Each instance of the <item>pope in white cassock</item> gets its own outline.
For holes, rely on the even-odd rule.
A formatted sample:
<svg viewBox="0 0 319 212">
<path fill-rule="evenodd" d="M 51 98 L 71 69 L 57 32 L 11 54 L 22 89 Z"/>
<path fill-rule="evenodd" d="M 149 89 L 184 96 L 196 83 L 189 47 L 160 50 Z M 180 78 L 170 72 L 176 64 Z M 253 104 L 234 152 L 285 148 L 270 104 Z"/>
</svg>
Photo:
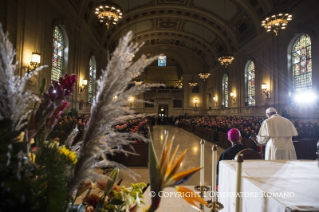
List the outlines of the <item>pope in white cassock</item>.
<svg viewBox="0 0 319 212">
<path fill-rule="evenodd" d="M 257 136 L 257 140 L 253 138 L 257 145 L 266 145 L 265 156 L 265 160 L 293 160 L 297 159 L 295 149 L 292 141 L 292 137 L 298 135 L 297 131 L 291 121 L 278 115 L 276 109 L 271 107 L 266 110 L 266 114 L 269 118 L 263 122 L 260 128 L 259 132 Z"/>
</svg>

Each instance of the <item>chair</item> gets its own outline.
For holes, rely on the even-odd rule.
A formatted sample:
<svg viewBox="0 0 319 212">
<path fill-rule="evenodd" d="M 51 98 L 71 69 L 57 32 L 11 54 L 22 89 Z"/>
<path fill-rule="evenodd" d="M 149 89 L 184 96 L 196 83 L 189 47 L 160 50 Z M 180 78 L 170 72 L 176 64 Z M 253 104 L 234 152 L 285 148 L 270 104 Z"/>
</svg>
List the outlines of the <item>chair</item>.
<svg viewBox="0 0 319 212">
<path fill-rule="evenodd" d="M 262 159 L 262 157 L 257 151 L 247 148 L 249 149 L 244 149 L 237 153 L 236 158 L 237 156 L 237 155 L 241 154 L 243 155 L 243 159 L 246 160 Z"/>
</svg>

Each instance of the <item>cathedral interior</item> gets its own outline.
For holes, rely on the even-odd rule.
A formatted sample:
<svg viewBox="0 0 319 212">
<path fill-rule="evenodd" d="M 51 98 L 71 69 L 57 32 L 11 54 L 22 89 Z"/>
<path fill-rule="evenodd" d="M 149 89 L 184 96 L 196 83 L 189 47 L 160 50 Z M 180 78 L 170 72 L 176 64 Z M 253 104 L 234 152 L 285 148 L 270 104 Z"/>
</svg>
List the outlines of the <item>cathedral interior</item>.
<svg viewBox="0 0 319 212">
<path fill-rule="evenodd" d="M 196 173 L 186 184 L 190 189 L 198 183 L 215 186 L 217 155 L 222 158 L 225 152 L 237 145 L 243 145 L 256 153 L 258 161 L 252 160 L 244 163 L 245 179 L 251 174 L 251 185 L 243 184 L 244 191 L 252 192 L 258 184 L 261 191 L 290 191 L 300 195 L 292 199 L 286 198 L 288 206 L 297 207 L 277 210 L 281 202 L 276 200 L 272 202 L 264 196 L 257 201 L 250 199 L 242 201 L 246 211 L 318 211 L 318 173 L 319 147 L 319 112 L 319 0 L 0 0 L 0 27 L 6 33 L 16 52 L 13 63 L 17 65 L 15 76 L 33 76 L 27 81 L 26 90 L 42 98 L 43 78 L 47 81 L 47 90 L 52 80 L 57 81 L 66 74 L 79 76 L 72 94 L 67 100 L 69 107 L 64 112 L 63 116 L 77 112 L 83 121 L 80 132 L 72 141 L 81 143 L 83 138 L 93 137 L 84 127 L 90 125 L 98 86 L 96 82 L 104 73 L 112 55 L 124 35 L 132 33 L 132 42 L 141 46 L 138 52 L 129 57 L 132 64 L 144 55 L 157 58 L 140 75 L 136 75 L 128 86 L 153 85 L 151 89 L 141 94 L 131 96 L 123 103 L 131 114 L 147 114 L 149 119 L 126 120 L 118 125 L 111 125 L 100 130 L 101 136 L 114 138 L 112 133 L 137 132 L 144 136 L 142 140 L 132 139 L 118 145 L 114 142 L 90 158 L 92 164 L 99 160 L 115 161 L 126 166 L 133 166 L 131 170 L 139 174 L 141 182 L 152 183 L 152 170 L 159 167 L 151 164 L 149 154 L 159 155 L 163 146 L 171 151 L 164 138 L 175 135 L 174 148 L 178 145 L 183 149 L 190 149 L 183 163 L 184 152 L 176 149 L 175 154 L 183 155 L 177 167 L 184 171 L 198 166 L 203 167 L 205 154 L 205 170 Z M 265 156 L 267 149 L 252 139 L 259 128 L 266 130 L 262 124 L 266 116 L 265 110 L 271 108 L 290 120 L 290 135 L 285 135 L 294 155 L 284 162 Z M 235 161 L 221 161 L 220 188 L 226 190 L 241 179 L 235 172 Z M 164 199 L 160 211 L 193 211 L 175 199 Z M 231 209 L 223 211 L 234 211 L 235 204 L 231 198 L 220 198 L 221 202 Z M 27 134 L 20 136 L 37 151 L 29 132 L 21 128 Z M 124 153 L 132 143 L 138 155 L 124 157 Z M 72 168 L 82 155 L 66 150 L 63 143 L 64 153 L 73 154 Z M 106 173 L 105 169 L 93 169 L 93 165 L 83 171 L 84 175 L 88 173 Z M 122 171 L 119 177 L 124 179 L 122 185 L 129 186 L 132 180 Z M 238 126 L 237 138 L 231 141 L 227 132 Z M 149 148 L 149 143 L 141 141 L 149 139 L 150 130 L 153 134 L 154 149 Z M 66 131 L 52 131 L 52 138 Z M 33 74 L 34 69 L 44 66 L 38 74 Z M 95 150 L 94 145 L 82 145 L 81 152 L 88 146 Z M 79 121 L 70 115 L 70 119 L 78 126 Z M 146 195 L 146 204 L 151 204 L 151 198 Z M 47 118 L 37 130 L 43 130 Z M 108 104 L 118 97 L 111 95 Z M 7 156 L 2 156 L 0 161 L 3 165 Z M 94 126 L 101 127 L 101 122 L 96 121 Z M 37 108 L 30 104 L 27 109 L 31 110 Z M 122 150 L 113 155 L 105 153 Z"/>
<path fill-rule="evenodd" d="M 34 52 L 40 54 L 40 65 L 46 65 L 42 72 L 28 81 L 28 88 L 37 95 L 43 77 L 49 81 L 62 74 L 77 74 L 80 80 L 75 93 L 69 100 L 72 107 L 84 114 L 89 113 L 91 102 L 95 92 L 95 82 L 105 67 L 120 38 L 129 31 L 133 32 L 133 42 L 144 43 L 137 55 L 134 55 L 133 61 L 141 55 L 158 55 L 159 59 L 145 69 L 146 71 L 135 79 L 143 83 L 162 83 L 163 86 L 138 96 L 133 96 L 128 100 L 131 108 L 140 113 L 157 114 L 165 108 L 165 116 L 176 116 L 184 114 L 197 115 L 205 115 L 264 116 L 265 107 L 273 106 L 280 112 L 287 110 L 293 118 L 312 119 L 319 118 L 317 111 L 318 71 L 319 61 L 315 58 L 319 55 L 317 34 L 319 33 L 318 10 L 319 3 L 315 0 L 248 0 L 213 0 L 209 1 L 197 0 L 115 0 L 111 2 L 120 8 L 120 17 L 112 23 L 103 22 L 95 12 L 106 1 L 90 0 L 49 0 L 45 1 L 1 0 L 0 21 L 4 30 L 9 33 L 9 38 L 16 50 L 15 61 L 19 62 L 16 75 L 22 75 L 33 69 L 30 63 Z M 272 16 L 276 19 L 285 19 L 285 23 L 278 28 L 274 27 L 267 33 L 267 25 L 271 22 L 266 19 Z M 135 100 L 143 99 L 155 104 L 145 104 Z M 227 59 L 223 66 L 219 59 Z M 197 86 L 189 86 L 193 81 Z"/>
</svg>

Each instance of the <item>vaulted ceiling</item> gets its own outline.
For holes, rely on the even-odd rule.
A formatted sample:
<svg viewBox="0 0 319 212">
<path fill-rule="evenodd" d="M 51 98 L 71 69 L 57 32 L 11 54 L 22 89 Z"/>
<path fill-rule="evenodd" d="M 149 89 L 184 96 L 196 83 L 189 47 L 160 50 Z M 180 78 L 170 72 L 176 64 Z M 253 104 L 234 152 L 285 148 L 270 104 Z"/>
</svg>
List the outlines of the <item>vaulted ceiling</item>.
<svg viewBox="0 0 319 212">
<path fill-rule="evenodd" d="M 240 47 L 255 36 L 265 31 L 260 24 L 263 16 L 274 10 L 282 8 L 288 9 L 297 4 L 300 0 L 112 0 L 122 7 L 124 15 L 117 25 L 113 25 L 107 30 L 105 26 L 100 25 L 94 14 L 94 8 L 102 0 L 70 0 L 77 6 L 79 11 L 83 18 L 90 26 L 95 35 L 106 49 L 111 51 L 115 48 L 120 37 L 132 29 L 134 36 L 134 41 L 145 42 L 145 46 L 152 46 L 155 48 L 169 46 L 179 47 L 197 54 L 200 58 L 211 58 L 210 67 L 214 67 L 217 63 L 217 58 L 225 52 L 235 54 Z M 226 12 L 226 24 L 225 21 L 225 10 Z"/>
</svg>

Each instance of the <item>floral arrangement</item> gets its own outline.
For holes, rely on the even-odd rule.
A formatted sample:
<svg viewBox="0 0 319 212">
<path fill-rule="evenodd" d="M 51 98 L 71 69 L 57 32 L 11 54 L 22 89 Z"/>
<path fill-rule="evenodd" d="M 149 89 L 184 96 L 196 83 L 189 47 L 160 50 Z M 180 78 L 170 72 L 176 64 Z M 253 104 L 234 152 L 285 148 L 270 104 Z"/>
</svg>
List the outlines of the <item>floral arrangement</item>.
<svg viewBox="0 0 319 212">
<path fill-rule="evenodd" d="M 185 187 L 179 186 L 188 180 L 194 173 L 200 170 L 200 166 L 189 170 L 178 173 L 177 172 L 186 154 L 187 150 L 186 150 L 174 161 L 179 145 L 176 148 L 171 158 L 171 153 L 173 142 L 166 139 L 163 147 L 160 160 L 158 160 L 153 143 L 154 142 L 150 142 L 149 148 L 150 160 L 150 167 L 149 171 L 150 175 L 150 179 L 151 191 L 155 192 L 152 198 L 152 203 L 147 212 L 154 212 L 160 206 L 161 196 L 158 194 L 166 187 L 175 187 L 176 191 L 180 193 L 183 198 L 193 207 L 199 211 L 201 210 L 196 204 L 196 202 L 207 206 L 207 202 L 202 199 L 198 194 L 191 190 Z M 152 139 L 152 135 L 150 138 Z"/>
<path fill-rule="evenodd" d="M 132 183 L 130 188 L 126 188 L 125 186 L 120 186 L 114 184 L 117 180 L 119 170 L 118 168 L 113 170 L 109 177 L 112 181 L 107 178 L 101 179 L 96 182 L 86 182 L 82 183 L 72 202 L 74 203 L 77 198 L 86 191 L 86 194 L 81 205 L 76 207 L 84 207 L 86 212 L 92 212 L 97 210 L 99 206 L 102 208 L 102 211 L 115 212 L 121 212 L 132 211 L 134 210 L 142 204 L 144 204 L 143 199 L 143 190 L 147 185 L 144 183 Z M 96 193 L 91 193 L 91 188 L 96 188 L 98 192 Z"/>
<path fill-rule="evenodd" d="M 120 40 L 118 48 L 114 52 L 106 67 L 97 83 L 96 96 L 93 101 L 91 109 L 91 115 L 84 128 L 82 141 L 72 146 L 73 141 L 78 131 L 75 127 L 66 138 L 49 140 L 49 135 L 61 120 L 61 116 L 69 104 L 67 100 L 73 93 L 77 80 L 77 75 L 67 75 L 53 82 L 46 91 L 46 79 L 40 88 L 41 99 L 25 89 L 26 82 L 32 75 L 28 73 L 22 77 L 14 75 L 16 64 L 12 64 L 15 53 L 0 24 L 0 98 L 0 207 L 3 211 L 34 211 L 74 211 L 72 204 L 75 198 L 91 185 L 85 182 L 92 181 L 104 193 L 96 199 L 93 195 L 88 194 L 83 203 L 75 211 L 85 207 L 87 211 L 99 212 L 104 211 L 137 211 L 142 194 L 139 190 L 145 185 L 139 184 L 131 190 L 114 186 L 120 169 L 126 170 L 134 179 L 135 175 L 122 165 L 106 159 L 105 154 L 113 154 L 116 146 L 130 144 L 134 140 L 148 141 L 146 137 L 137 133 L 141 126 L 145 127 L 143 121 L 137 121 L 133 111 L 127 106 L 128 96 L 137 95 L 151 88 L 147 85 L 126 87 L 147 65 L 157 58 L 143 56 L 133 63 L 130 59 L 132 54 L 136 54 L 141 45 L 129 43 L 132 37 L 131 31 Z M 177 174 L 175 174 L 186 152 L 173 164 L 169 157 L 171 143 L 164 147 L 161 163 L 158 163 L 152 142 L 150 146 L 151 157 L 150 162 L 151 184 L 152 190 L 159 191 L 168 186 L 175 186 L 181 193 L 185 190 L 177 186 L 200 168 Z M 114 126 L 124 122 L 124 120 L 135 120 L 131 123 L 141 123 L 138 127 L 134 126 L 133 130 L 118 132 Z M 116 167 L 106 181 L 104 176 L 97 173 L 93 169 L 106 166 Z M 156 195 L 148 211 L 154 211 L 159 205 L 159 200 Z M 203 203 L 201 199 L 196 197 L 188 202 L 197 201 Z M 40 67 L 31 73 L 36 74 L 44 67 Z M 33 105 L 32 109 L 28 111 L 29 105 Z M 37 147 L 32 149 L 31 144 Z M 113 99 L 114 95 L 119 98 Z"/>
</svg>

